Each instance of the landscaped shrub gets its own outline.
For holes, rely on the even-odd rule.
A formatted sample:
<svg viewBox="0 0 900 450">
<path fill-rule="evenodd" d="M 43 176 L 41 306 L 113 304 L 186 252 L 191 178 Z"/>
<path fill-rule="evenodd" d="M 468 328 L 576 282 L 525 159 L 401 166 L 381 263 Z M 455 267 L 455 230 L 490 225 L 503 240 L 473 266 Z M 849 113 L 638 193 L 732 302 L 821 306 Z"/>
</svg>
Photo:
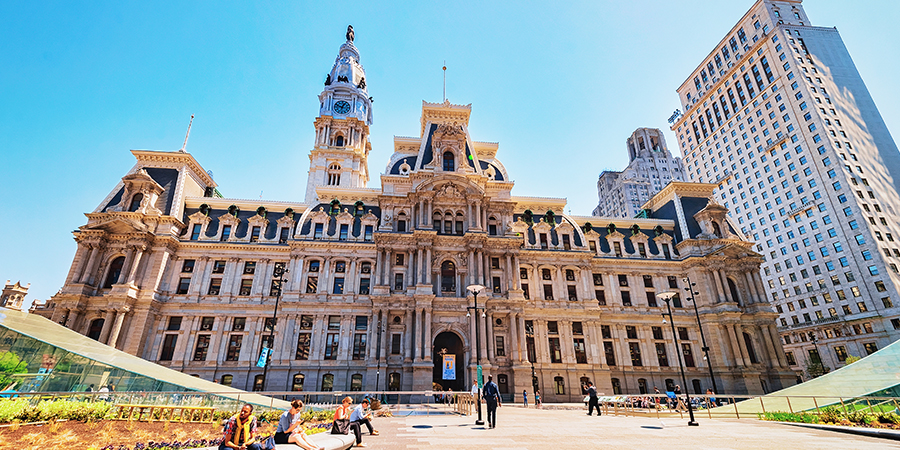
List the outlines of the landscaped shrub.
<svg viewBox="0 0 900 450">
<path fill-rule="evenodd" d="M 99 420 L 105 418 L 111 408 L 110 404 L 103 402 L 90 403 L 64 400 L 45 400 L 36 405 L 32 405 L 25 399 L 2 399 L 0 403 L 0 423 L 19 422 L 27 423 L 54 420 L 71 420 L 85 422 L 91 420 Z"/>
<path fill-rule="evenodd" d="M 896 424 L 894 425 L 900 424 L 900 415 L 895 413 L 891 412 L 889 413 L 879 413 L 877 416 L 878 421 L 885 424 Z"/>
<path fill-rule="evenodd" d="M 844 419 L 844 415 L 842 411 L 835 407 L 827 407 L 820 410 L 819 418 L 821 422 L 828 423 L 840 423 Z"/>
</svg>

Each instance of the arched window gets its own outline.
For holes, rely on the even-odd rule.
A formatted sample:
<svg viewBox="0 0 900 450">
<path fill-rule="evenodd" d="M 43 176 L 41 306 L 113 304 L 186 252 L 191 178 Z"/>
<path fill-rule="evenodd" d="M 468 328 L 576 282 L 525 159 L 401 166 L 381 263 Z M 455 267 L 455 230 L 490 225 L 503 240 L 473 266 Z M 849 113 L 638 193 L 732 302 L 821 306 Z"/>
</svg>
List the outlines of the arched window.
<svg viewBox="0 0 900 450">
<path fill-rule="evenodd" d="M 587 377 L 581 377 L 580 380 L 582 395 L 587 395 L 587 383 L 591 380 Z"/>
<path fill-rule="evenodd" d="M 361 391 L 362 389 L 362 375 L 360 374 L 355 374 L 351 376 L 351 380 L 349 390 L 352 391 Z"/>
<path fill-rule="evenodd" d="M 341 166 L 337 163 L 331 163 L 328 169 L 327 180 L 327 184 L 330 186 L 340 186 L 341 170 Z"/>
<path fill-rule="evenodd" d="M 303 391 L 303 387 L 305 379 L 305 375 L 298 373 L 293 376 L 292 382 L 292 386 L 291 391 Z"/>
<path fill-rule="evenodd" d="M 621 384 L 619 379 L 617 378 L 612 378 L 611 381 L 612 388 L 613 392 L 613 394 L 617 395 L 621 395 L 622 394 L 621 389 Z"/>
<path fill-rule="evenodd" d="M 259 392 L 264 390 L 264 386 L 265 380 L 264 375 L 260 374 L 254 377 L 253 387 L 253 391 L 255 392 Z"/>
<path fill-rule="evenodd" d="M 446 260 L 441 265 L 441 292 L 448 294 L 455 294 L 456 290 L 456 271 L 454 261 Z"/>
<path fill-rule="evenodd" d="M 453 234 L 453 219 L 454 217 L 452 211 L 448 211 L 444 213 L 444 217 L 443 234 Z"/>
<path fill-rule="evenodd" d="M 701 383 L 699 379 L 693 379 L 692 382 L 693 393 L 697 395 L 703 395 L 704 393 L 703 394 Z"/>
<path fill-rule="evenodd" d="M 455 160 L 452 152 L 448 151 L 443 153 L 442 159 L 443 165 L 443 171 L 449 172 L 455 170 Z"/>
<path fill-rule="evenodd" d="M 401 212 L 397 215 L 396 228 L 397 232 L 406 232 L 407 228 L 407 217 L 405 213 L 406 212 Z"/>
<path fill-rule="evenodd" d="M 508 394 L 509 390 L 508 375 L 504 374 L 498 374 L 498 386 L 500 394 Z"/>
<path fill-rule="evenodd" d="M 332 374 L 324 374 L 322 380 L 321 391 L 328 392 L 333 391 L 334 375 Z"/>
<path fill-rule="evenodd" d="M 388 389 L 390 391 L 400 391 L 401 385 L 401 374 L 397 372 L 393 372 L 389 374 L 388 382 L 389 380 Z"/>
<path fill-rule="evenodd" d="M 555 393 L 558 395 L 564 395 L 565 393 L 564 379 L 560 376 L 556 376 L 558 377 L 554 377 L 554 381 Z"/>
<path fill-rule="evenodd" d="M 434 212 L 433 215 L 433 229 L 439 233 L 441 232 L 442 220 L 442 214 L 439 212 Z"/>
<path fill-rule="evenodd" d="M 339 135 L 335 138 L 334 145 L 339 147 L 344 145 L 344 137 L 341 135 Z"/>
<path fill-rule="evenodd" d="M 132 212 L 136 211 L 139 209 L 144 196 L 143 195 L 142 193 L 138 193 L 133 196 L 129 207 L 129 211 Z"/>
<path fill-rule="evenodd" d="M 113 284 L 116 284 L 123 268 L 125 260 L 125 256 L 119 256 L 113 260 L 110 264 L 107 274 L 106 280 L 103 286 L 105 288 L 111 288 Z"/>
<path fill-rule="evenodd" d="M 89 328 L 88 337 L 95 340 L 99 340 L 102 332 L 103 326 L 105 321 L 103 318 L 99 318 L 92 321 Z"/>
<path fill-rule="evenodd" d="M 717 222 L 713 221 L 712 224 L 713 228 L 713 232 L 715 236 L 721 238 L 722 236 L 721 228 Z"/>
<path fill-rule="evenodd" d="M 738 291 L 734 281 L 730 278 L 726 277 L 728 288 L 733 300 L 740 305 L 742 305 L 741 299 L 738 293 Z"/>
<path fill-rule="evenodd" d="M 640 394 L 647 394 L 648 390 L 647 389 L 647 380 L 642 378 L 641 378 L 639 379 L 638 380 L 638 386 Z"/>
<path fill-rule="evenodd" d="M 460 235 L 464 234 L 464 217 L 462 213 L 458 212 L 456 213 L 455 222 L 455 234 Z"/>
<path fill-rule="evenodd" d="M 223 374 L 220 380 L 221 385 L 230 387 L 232 385 L 233 379 L 233 375 L 227 374 Z"/>
</svg>

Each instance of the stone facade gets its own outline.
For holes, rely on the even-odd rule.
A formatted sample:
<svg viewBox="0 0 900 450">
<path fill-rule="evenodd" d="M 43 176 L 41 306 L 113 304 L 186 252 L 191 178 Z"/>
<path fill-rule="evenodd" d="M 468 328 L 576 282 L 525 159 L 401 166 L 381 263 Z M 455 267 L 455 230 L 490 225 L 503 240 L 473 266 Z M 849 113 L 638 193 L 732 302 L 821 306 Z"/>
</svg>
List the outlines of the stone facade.
<svg viewBox="0 0 900 450">
<path fill-rule="evenodd" d="M 631 218 L 637 216 L 641 211 L 641 206 L 660 190 L 671 180 L 683 181 L 683 169 L 680 158 L 672 156 L 666 145 L 664 135 L 658 128 L 638 128 L 626 141 L 629 157 L 629 165 L 622 171 L 605 171 L 600 175 L 597 184 L 599 202 L 592 215 L 597 216 Z"/>
<path fill-rule="evenodd" d="M 821 371 L 820 361 L 829 369 L 842 367 L 847 356 L 865 356 L 900 338 L 900 274 L 900 225 L 900 153 L 836 29 L 812 26 L 799 1 L 758 0 L 678 89 L 685 113 L 672 126 L 678 137 L 689 180 L 717 184 L 715 198 L 729 208 L 732 221 L 766 258 L 763 267 L 767 296 L 779 313 L 779 328 L 791 366 L 804 379 Z"/>
<path fill-rule="evenodd" d="M 423 102 L 419 136 L 394 138 L 394 150 L 377 189 L 364 188 L 371 108 L 364 102 L 337 106 L 328 98 L 363 98 L 357 50 L 348 40 L 326 84 L 310 164 L 307 202 L 245 201 L 218 197 L 215 183 L 188 152 L 132 151 L 138 162 L 74 234 L 79 246 L 62 290 L 36 312 L 117 348 L 180 371 L 246 389 L 287 390 L 430 390 L 435 382 L 459 392 L 472 384 L 477 348 L 486 373 L 493 374 L 504 394 L 531 390 L 533 369 L 545 401 L 581 401 L 581 383 L 589 378 L 604 392 L 637 393 L 679 383 L 677 357 L 685 357 L 690 388 L 704 390 L 711 386 L 692 304 L 680 297 L 673 300 L 679 347 L 660 315 L 666 308 L 655 296 L 663 291 L 683 291 L 690 278 L 699 294 L 696 300 L 720 391 L 757 394 L 794 383 L 775 330 L 775 314 L 765 301 L 758 271 L 762 260 L 725 220 L 726 209 L 709 198 L 715 185 L 671 182 L 645 205 L 646 219 L 616 219 L 567 215 L 565 199 L 513 196 L 510 176 L 497 156 L 499 144 L 472 140 L 468 128 L 471 105 Z M 444 355 L 456 356 L 456 380 L 444 380 L 441 371 Z M 267 382 L 256 364 L 262 348 L 273 348 Z M 486 288 L 475 297 L 468 288 L 475 284 Z"/>
</svg>

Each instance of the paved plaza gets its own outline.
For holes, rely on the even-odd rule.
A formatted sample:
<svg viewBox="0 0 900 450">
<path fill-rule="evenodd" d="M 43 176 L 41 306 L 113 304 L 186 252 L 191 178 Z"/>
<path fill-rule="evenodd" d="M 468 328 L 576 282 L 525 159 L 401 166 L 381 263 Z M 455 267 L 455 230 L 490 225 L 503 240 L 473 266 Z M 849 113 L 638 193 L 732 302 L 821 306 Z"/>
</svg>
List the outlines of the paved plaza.
<svg viewBox="0 0 900 450">
<path fill-rule="evenodd" d="M 836 432 L 823 431 L 750 419 L 698 419 L 700 427 L 687 427 L 687 419 L 646 417 L 587 416 L 583 410 L 544 410 L 526 409 L 517 405 L 501 407 L 498 413 L 498 427 L 494 429 L 474 425 L 475 417 L 450 414 L 421 415 L 421 409 L 410 415 L 376 419 L 375 426 L 381 433 L 380 437 L 364 435 L 364 441 L 370 449 L 529 449 L 533 450 L 641 448 L 654 449 L 813 449 L 900 449 L 900 442 Z M 440 408 L 432 412 L 443 412 Z"/>
</svg>

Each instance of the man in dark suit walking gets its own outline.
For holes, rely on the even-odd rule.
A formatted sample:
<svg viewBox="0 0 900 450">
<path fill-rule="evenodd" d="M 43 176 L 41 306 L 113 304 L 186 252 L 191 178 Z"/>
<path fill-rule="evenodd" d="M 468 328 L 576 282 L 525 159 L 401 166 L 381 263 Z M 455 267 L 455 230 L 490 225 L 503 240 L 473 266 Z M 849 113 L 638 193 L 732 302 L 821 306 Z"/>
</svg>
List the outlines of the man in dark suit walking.
<svg viewBox="0 0 900 450">
<path fill-rule="evenodd" d="M 601 415 L 601 411 L 600 411 L 597 393 L 596 389 L 589 380 L 587 383 L 587 390 L 589 398 L 588 406 L 589 408 L 587 415 L 591 416 L 593 411 L 595 407 L 599 416 Z"/>
<path fill-rule="evenodd" d="M 492 381 L 492 375 L 488 375 L 488 381 L 484 386 L 482 393 L 487 405 L 487 417 L 489 425 L 489 428 L 496 428 L 496 411 L 499 406 L 501 406 L 501 403 L 498 386 Z"/>
</svg>

